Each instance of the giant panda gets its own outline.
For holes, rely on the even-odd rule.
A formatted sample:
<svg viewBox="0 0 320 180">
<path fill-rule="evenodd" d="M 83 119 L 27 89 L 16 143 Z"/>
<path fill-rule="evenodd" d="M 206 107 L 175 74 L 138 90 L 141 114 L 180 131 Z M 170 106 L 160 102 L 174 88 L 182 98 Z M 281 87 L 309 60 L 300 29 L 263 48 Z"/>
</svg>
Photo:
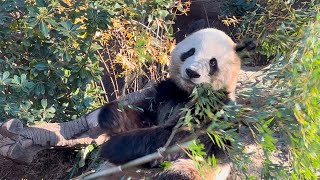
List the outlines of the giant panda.
<svg viewBox="0 0 320 180">
<path fill-rule="evenodd" d="M 156 92 L 152 98 L 147 98 L 134 105 L 139 106 L 138 110 L 127 105 L 122 105 L 120 101 L 114 101 L 102 107 L 98 116 L 99 125 L 107 134 L 111 136 L 109 140 L 102 145 L 100 152 L 102 157 L 115 164 L 122 164 L 135 159 L 155 152 L 160 148 L 164 146 L 179 118 L 173 120 L 169 118 L 173 108 L 180 108 L 190 101 L 190 96 L 195 86 L 204 83 L 210 84 L 214 90 L 224 90 L 227 95 L 225 101 L 236 101 L 236 85 L 241 63 L 238 52 L 248 47 L 253 46 L 251 42 L 237 44 L 227 35 L 224 32 L 214 28 L 206 28 L 194 32 L 178 43 L 171 53 L 171 60 L 169 66 L 169 78 L 160 82 L 155 86 Z M 174 162 L 172 167 L 155 177 L 155 179 L 199 179 L 200 177 L 193 165 L 187 159 L 181 159 Z M 222 173 L 221 178 L 225 180 L 230 170 L 230 166 L 228 166 L 226 171 Z M 169 160 L 175 160 L 183 157 L 179 155 Z M 180 138 L 187 134 L 182 133 L 176 138 Z M 216 151 L 217 147 L 211 147 L 214 154 Z M 172 143 L 176 142 L 180 139 L 175 139 Z"/>
</svg>

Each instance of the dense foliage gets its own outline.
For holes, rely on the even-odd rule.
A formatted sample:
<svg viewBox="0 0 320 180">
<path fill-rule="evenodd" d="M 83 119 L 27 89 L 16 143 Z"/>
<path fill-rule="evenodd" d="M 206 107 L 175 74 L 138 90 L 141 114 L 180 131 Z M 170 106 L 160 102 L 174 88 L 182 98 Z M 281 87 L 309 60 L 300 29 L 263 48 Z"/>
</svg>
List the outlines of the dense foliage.
<svg viewBox="0 0 320 180">
<path fill-rule="evenodd" d="M 272 93 L 273 97 L 267 99 L 272 105 L 269 104 L 266 110 L 272 113 L 271 117 L 260 118 L 260 122 L 265 122 L 266 118 L 269 118 L 268 123 L 272 122 L 270 129 L 259 127 L 263 135 L 267 136 L 267 141 L 262 143 L 265 153 L 270 154 L 277 149 L 276 142 L 277 137 L 273 139 L 274 131 L 281 134 L 283 143 L 288 144 L 288 148 L 292 156 L 290 157 L 288 167 L 283 167 L 286 173 L 290 173 L 293 179 L 317 179 L 320 168 L 320 144 L 319 137 L 320 133 L 319 129 L 320 115 L 320 90 L 319 92 L 320 85 L 319 70 L 320 72 L 319 46 L 320 30 L 319 21 L 320 15 L 318 12 L 317 18 L 305 24 L 305 29 L 303 35 L 299 37 L 300 41 L 294 42 L 295 47 L 278 55 L 276 59 L 277 63 L 273 65 L 269 73 L 277 81 L 269 88 L 273 88 Z M 276 171 L 276 167 L 282 167 L 278 164 L 272 163 L 270 159 L 266 155 L 266 165 L 270 168 L 263 172 L 266 177 L 277 176 L 280 171 Z M 277 77 L 274 76 L 277 72 Z"/>
<path fill-rule="evenodd" d="M 240 95 L 244 95 L 254 102 L 251 111 L 246 116 L 246 120 L 254 125 L 262 139 L 258 141 L 262 146 L 264 153 L 264 166 L 261 176 L 265 179 L 276 179 L 280 177 L 283 179 L 315 179 L 319 176 L 320 164 L 319 158 L 320 144 L 318 139 L 320 134 L 319 128 L 320 118 L 319 90 L 320 86 L 319 67 L 319 2 L 313 1 L 306 3 L 299 1 L 258 1 L 255 9 L 241 17 L 242 21 L 239 27 L 239 37 L 252 36 L 259 41 L 259 55 L 256 60 L 261 60 L 261 55 L 266 56 L 271 63 L 263 81 L 249 89 L 243 89 Z M 281 164 L 272 159 L 272 155 L 279 152 L 285 153 L 287 159 L 285 164 Z"/>
<path fill-rule="evenodd" d="M 74 118 L 104 103 L 108 100 L 104 94 L 101 78 L 103 70 L 108 71 L 113 84 L 108 90 L 119 95 L 120 91 L 116 81 L 121 75 L 134 74 L 128 84 L 142 74 L 157 76 L 157 66 L 151 65 L 153 57 L 157 57 L 163 66 L 166 62 L 168 49 L 163 47 L 170 47 L 171 41 L 168 37 L 172 31 L 169 10 L 174 6 L 183 13 L 185 5 L 181 2 L 163 1 L 134 2 L 120 1 L 99 1 L 83 0 L 79 1 L 67 0 L 37 0 L 21 1 L 5 0 L 0 2 L 0 26 L 0 107 L 1 121 L 14 117 L 20 118 L 29 124 L 39 120 L 52 121 L 66 121 Z M 124 69 L 122 74 L 114 71 L 120 68 Z M 117 60 L 110 62 L 111 59 Z"/>
</svg>

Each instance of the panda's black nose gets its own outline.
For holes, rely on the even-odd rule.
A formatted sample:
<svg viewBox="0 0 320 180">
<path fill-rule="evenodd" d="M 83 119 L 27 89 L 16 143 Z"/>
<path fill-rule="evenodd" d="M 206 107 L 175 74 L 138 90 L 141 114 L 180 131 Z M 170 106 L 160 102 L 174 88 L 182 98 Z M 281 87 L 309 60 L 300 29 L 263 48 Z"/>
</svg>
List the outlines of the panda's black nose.
<svg viewBox="0 0 320 180">
<path fill-rule="evenodd" d="M 198 73 L 188 68 L 186 69 L 186 73 L 189 77 L 190 78 L 199 78 L 200 76 Z"/>
</svg>

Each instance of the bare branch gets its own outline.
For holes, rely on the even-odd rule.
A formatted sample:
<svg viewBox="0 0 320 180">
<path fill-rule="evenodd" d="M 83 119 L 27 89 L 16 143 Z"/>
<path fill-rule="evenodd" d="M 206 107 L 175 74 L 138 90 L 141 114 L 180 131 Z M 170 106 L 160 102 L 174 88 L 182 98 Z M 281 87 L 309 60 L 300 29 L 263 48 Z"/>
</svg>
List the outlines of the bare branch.
<svg viewBox="0 0 320 180">
<path fill-rule="evenodd" d="M 179 145 L 179 144 L 174 145 L 162 152 L 159 151 L 142 157 L 129 162 L 123 165 L 122 165 L 101 171 L 85 177 L 82 179 L 87 180 L 96 179 L 100 177 L 109 175 L 120 172 L 125 169 L 131 168 L 136 166 L 141 165 L 154 160 L 161 159 L 167 154 L 168 154 L 179 151 L 180 150 L 183 148 L 187 148 L 193 141 L 188 141 Z"/>
</svg>

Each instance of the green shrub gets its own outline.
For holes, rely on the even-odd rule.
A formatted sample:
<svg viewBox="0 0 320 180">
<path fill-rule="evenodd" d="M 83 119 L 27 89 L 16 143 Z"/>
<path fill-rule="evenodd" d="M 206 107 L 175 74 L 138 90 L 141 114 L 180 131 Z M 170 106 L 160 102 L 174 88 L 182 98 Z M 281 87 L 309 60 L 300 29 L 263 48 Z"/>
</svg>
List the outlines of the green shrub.
<svg viewBox="0 0 320 180">
<path fill-rule="evenodd" d="M 134 30 L 136 38 L 148 35 L 150 44 L 161 35 L 160 41 L 162 41 L 162 35 L 170 36 L 171 24 L 166 20 L 170 15 L 171 8 L 176 5 L 173 1 L 162 1 L 134 2 L 107 0 L 109 1 L 98 1 L 84 0 L 78 1 L 68 0 L 54 1 L 56 0 L 16 1 L 10 0 L 8 1 L 0 1 L 0 79 L 0 122 L 16 116 L 29 124 L 41 120 L 58 122 L 73 119 L 97 107 L 106 102 L 105 93 L 102 89 L 101 76 L 104 69 L 99 64 L 105 60 L 105 56 L 99 56 L 108 46 L 100 35 L 104 33 L 110 33 L 109 29 L 114 26 L 114 18 L 130 19 L 143 25 L 149 23 L 144 26 L 138 25 Z M 153 47 L 157 45 L 147 44 L 143 41 L 132 39 L 131 44 L 135 52 L 145 52 L 148 46 Z M 146 67 L 147 63 L 140 60 L 146 57 L 155 57 L 147 51 L 139 56 L 139 63 Z M 110 53 L 119 50 L 110 48 Z M 153 30 L 163 34 L 152 34 Z M 157 50 L 164 55 L 166 51 Z M 183 5 L 179 3 L 180 8 L 183 9 Z M 114 74 L 116 79 L 120 74 Z M 122 24 L 122 31 L 126 30 Z M 160 27 L 164 28 L 156 30 Z"/>
<path fill-rule="evenodd" d="M 1 11 L 3 14 L 1 21 L 0 44 L 1 50 L 0 61 L 2 65 L 0 68 L 2 78 L 0 82 L 1 93 L 0 105 L 1 119 L 5 120 L 10 117 L 17 117 L 31 123 L 37 120 L 42 120 L 51 121 L 54 117 L 62 120 L 66 120 L 86 112 L 95 98 L 101 91 L 97 90 L 93 91 L 95 84 L 92 82 L 97 82 L 100 77 L 102 69 L 99 66 L 99 60 L 94 52 L 100 47 L 94 42 L 95 31 L 100 28 L 104 28 L 108 25 L 111 15 L 106 11 L 94 9 L 94 3 L 85 4 L 84 0 L 75 4 L 53 1 L 27 1 L 23 2 L 9 1 L 1 1 Z M 83 17 L 83 22 L 78 22 L 80 17 Z M 86 10 L 80 10 L 81 7 L 86 7 Z"/>
<path fill-rule="evenodd" d="M 267 56 L 271 61 L 270 69 L 267 73 L 266 78 L 260 83 L 250 89 L 244 89 L 241 94 L 251 98 L 253 103 L 252 110 L 248 116 L 247 121 L 253 123 L 262 139 L 258 141 L 262 146 L 264 153 L 264 166 L 261 174 L 264 179 L 318 179 L 320 168 L 320 151 L 319 134 L 320 113 L 319 98 L 320 78 L 319 73 L 320 69 L 319 62 L 319 3 L 316 1 L 311 1 L 305 4 L 300 4 L 302 8 L 297 8 L 298 2 L 292 1 L 284 3 L 283 1 L 267 1 L 263 6 L 259 5 L 255 11 L 247 13 L 239 27 L 240 31 L 240 36 L 252 36 L 258 39 L 260 45 L 259 52 Z M 272 155 L 277 152 L 283 152 L 287 154 L 288 161 L 284 164 L 280 164 L 272 160 Z M 254 100 L 262 97 L 262 101 Z"/>
<path fill-rule="evenodd" d="M 278 96 L 279 100 L 275 110 L 276 116 L 275 123 L 279 131 L 283 133 L 288 140 L 289 148 L 292 155 L 291 167 L 288 169 L 293 179 L 317 179 L 320 171 L 320 131 L 319 127 L 320 119 L 320 49 L 320 13 L 318 13 L 316 19 L 308 23 L 301 40 L 295 43 L 295 47 L 288 53 L 284 54 L 278 58 L 278 63 L 274 68 L 281 75 L 275 87 L 279 93 Z"/>
</svg>

